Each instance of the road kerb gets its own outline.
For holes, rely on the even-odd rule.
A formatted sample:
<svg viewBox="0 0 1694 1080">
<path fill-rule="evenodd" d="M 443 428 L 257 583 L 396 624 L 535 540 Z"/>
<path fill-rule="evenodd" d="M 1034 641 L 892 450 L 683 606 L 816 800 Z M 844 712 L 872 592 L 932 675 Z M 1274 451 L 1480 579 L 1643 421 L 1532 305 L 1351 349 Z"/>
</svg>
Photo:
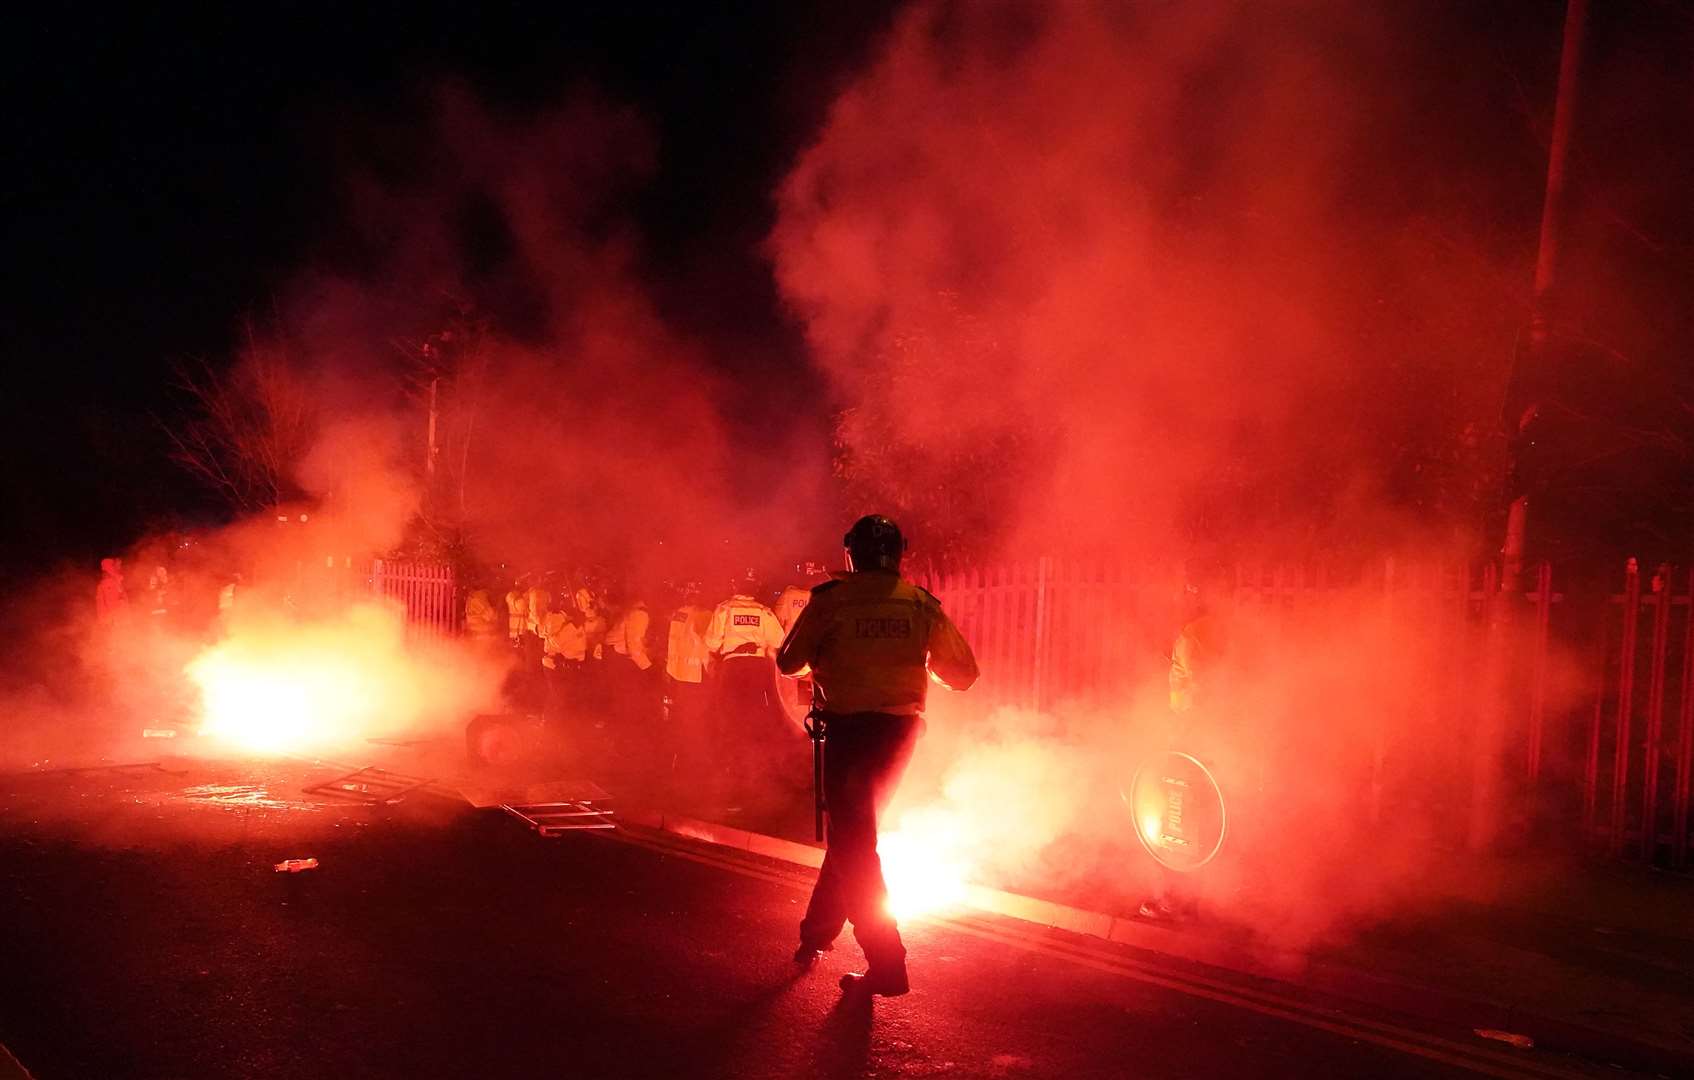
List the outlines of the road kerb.
<svg viewBox="0 0 1694 1080">
<path fill-rule="evenodd" d="M 1303 987 L 1320 993 L 1464 1029 L 1491 1028 L 1531 1034 L 1540 1048 L 1668 1075 L 1694 1075 L 1694 1048 L 1679 1046 L 1520 1009 L 1508 1001 L 1462 995 L 1285 950 L 1245 946 L 1240 942 L 1174 929 L 1143 920 L 1111 915 L 973 884 L 966 889 L 966 903 L 972 908 L 1039 926 L 1055 928 L 1202 965 Z M 620 816 L 638 825 L 815 869 L 822 863 L 823 848 L 668 812 L 629 810 Z"/>
<path fill-rule="evenodd" d="M 0 1080 L 34 1080 L 33 1076 L 11 1052 L 4 1044 L 0 1044 Z"/>
</svg>

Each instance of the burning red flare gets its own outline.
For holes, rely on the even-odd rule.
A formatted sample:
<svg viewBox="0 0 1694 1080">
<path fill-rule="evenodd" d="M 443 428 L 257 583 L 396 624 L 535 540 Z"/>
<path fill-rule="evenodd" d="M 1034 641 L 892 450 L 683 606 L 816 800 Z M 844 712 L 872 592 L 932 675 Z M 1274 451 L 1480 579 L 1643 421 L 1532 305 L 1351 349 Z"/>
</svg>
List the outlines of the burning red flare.
<svg viewBox="0 0 1694 1080">
<path fill-rule="evenodd" d="M 280 616 L 248 618 L 234 626 L 226 639 L 206 649 L 186 666 L 186 676 L 200 691 L 202 733 L 247 750 L 265 752 L 321 750 L 375 736 L 396 734 L 438 718 L 460 716 L 490 695 L 493 675 L 445 648 L 406 643 L 403 616 L 381 605 L 355 605 L 335 617 L 306 622 Z"/>
<path fill-rule="evenodd" d="M 959 814 L 936 808 L 905 814 L 898 829 L 879 838 L 878 848 L 889 893 L 888 910 L 898 919 L 953 910 L 965 904 L 970 873 L 965 851 L 964 819 Z"/>
</svg>

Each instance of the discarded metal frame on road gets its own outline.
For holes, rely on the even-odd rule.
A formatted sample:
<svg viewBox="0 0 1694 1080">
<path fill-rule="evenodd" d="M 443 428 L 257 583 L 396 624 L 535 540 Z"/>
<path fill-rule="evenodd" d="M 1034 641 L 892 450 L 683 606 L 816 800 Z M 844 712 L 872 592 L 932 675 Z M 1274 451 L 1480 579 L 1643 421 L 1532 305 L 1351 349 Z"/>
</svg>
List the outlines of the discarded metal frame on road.
<svg viewBox="0 0 1694 1080">
<path fill-rule="evenodd" d="M 366 766 L 303 788 L 304 793 L 321 795 L 369 805 L 391 805 L 418 791 L 429 789 L 436 780 L 393 773 L 373 766 Z"/>
<path fill-rule="evenodd" d="M 501 803 L 501 810 L 525 823 L 542 837 L 554 837 L 573 831 L 615 829 L 614 813 L 609 807 L 597 806 L 594 800 L 585 799 L 573 801 L 540 803 L 518 805 Z"/>
</svg>

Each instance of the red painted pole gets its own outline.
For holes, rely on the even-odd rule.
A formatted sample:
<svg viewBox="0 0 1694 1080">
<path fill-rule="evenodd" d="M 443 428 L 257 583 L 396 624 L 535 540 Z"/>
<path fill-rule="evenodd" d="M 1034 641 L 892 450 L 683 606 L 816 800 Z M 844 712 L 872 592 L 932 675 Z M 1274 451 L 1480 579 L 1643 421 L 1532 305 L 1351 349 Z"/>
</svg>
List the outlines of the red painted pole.
<svg viewBox="0 0 1694 1080">
<path fill-rule="evenodd" d="M 1601 623 L 1595 655 L 1595 683 L 1584 775 L 1582 826 L 1584 847 L 1593 844 L 1598 823 L 1598 785 L 1600 752 L 1602 744 L 1607 683 L 1606 675 L 1610 654 L 1610 612 L 1612 598 L 1602 599 L 1599 615 Z"/>
<path fill-rule="evenodd" d="M 1486 622 L 1481 686 L 1473 698 L 1474 707 L 1470 728 L 1474 739 L 1471 750 L 1471 811 L 1467 846 L 1473 851 L 1485 851 L 1493 845 L 1499 832 L 1500 771 L 1506 724 L 1505 662 L 1507 646 L 1506 638 L 1511 619 L 1508 594 L 1499 583 L 1500 570 L 1492 562 L 1483 569 L 1481 603 Z"/>
<path fill-rule="evenodd" d="M 1650 675 L 1643 777 L 1640 856 L 1650 862 L 1657 851 L 1659 810 L 1658 803 L 1662 757 L 1660 744 L 1663 728 L 1663 711 L 1670 608 L 1670 567 L 1662 563 L 1652 581 L 1652 600 L 1654 607 L 1650 653 Z"/>
<path fill-rule="evenodd" d="M 1681 694 L 1674 779 L 1672 825 L 1672 867 L 1679 870 L 1687 866 L 1689 841 L 1689 819 L 1691 795 L 1691 784 L 1694 780 L 1694 571 L 1690 571 L 1684 625 L 1680 690 Z"/>
<path fill-rule="evenodd" d="M 1529 731 L 1525 775 L 1532 786 L 1539 780 L 1542 762 L 1547 684 L 1548 651 L 1552 602 L 1551 564 L 1544 561 L 1537 567 L 1537 587 L 1534 600 L 1536 613 L 1535 635 L 1533 639 L 1529 712 Z"/>
<path fill-rule="evenodd" d="M 1662 784 L 1664 713 L 1664 703 L 1667 687 L 1666 675 L 1672 591 L 1670 565 L 1661 563 L 1651 583 L 1654 608 L 1650 654 L 1650 674 L 1642 810 L 1643 827 L 1642 857 L 1650 861 L 1656 853 L 1659 831 L 1659 797 Z"/>
<path fill-rule="evenodd" d="M 1633 706 L 1635 659 L 1638 635 L 1638 623 L 1641 604 L 1638 561 L 1632 557 L 1627 563 L 1622 632 L 1620 636 L 1619 679 L 1614 740 L 1613 780 L 1608 851 L 1613 856 L 1621 855 L 1627 826 L 1627 797 Z"/>
</svg>

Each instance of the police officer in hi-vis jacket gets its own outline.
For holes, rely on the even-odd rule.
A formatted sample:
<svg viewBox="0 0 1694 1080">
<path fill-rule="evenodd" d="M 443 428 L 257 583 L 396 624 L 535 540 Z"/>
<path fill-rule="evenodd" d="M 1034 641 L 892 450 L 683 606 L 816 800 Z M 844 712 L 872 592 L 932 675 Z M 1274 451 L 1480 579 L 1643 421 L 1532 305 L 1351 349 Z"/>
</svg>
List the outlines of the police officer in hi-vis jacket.
<svg viewBox="0 0 1694 1080">
<path fill-rule="evenodd" d="M 747 796 L 767 770 L 772 759 L 780 755 L 781 740 L 785 735 L 775 684 L 774 654 L 783 641 L 783 628 L 770 608 L 759 600 L 760 587 L 755 574 L 751 571 L 732 585 L 732 596 L 715 607 L 704 637 L 713 685 L 714 747 L 732 795 Z"/>
<path fill-rule="evenodd" d="M 814 709 L 825 728 L 824 799 L 828 821 L 827 852 L 801 928 L 795 962 L 809 965 L 834 942 L 848 920 L 867 959 L 867 971 L 842 977 L 841 986 L 850 992 L 899 996 L 909 990 L 903 942 L 886 904 L 887 891 L 877 851 L 877 813 L 896 785 L 914 747 L 931 677 L 950 689 L 963 690 L 974 684 L 980 672 L 970 647 L 931 594 L 899 576 L 905 541 L 893 520 L 875 515 L 861 518 L 844 537 L 849 572 L 815 587 L 777 654 L 777 669 L 787 677 L 811 674 L 815 689 Z"/>
</svg>

